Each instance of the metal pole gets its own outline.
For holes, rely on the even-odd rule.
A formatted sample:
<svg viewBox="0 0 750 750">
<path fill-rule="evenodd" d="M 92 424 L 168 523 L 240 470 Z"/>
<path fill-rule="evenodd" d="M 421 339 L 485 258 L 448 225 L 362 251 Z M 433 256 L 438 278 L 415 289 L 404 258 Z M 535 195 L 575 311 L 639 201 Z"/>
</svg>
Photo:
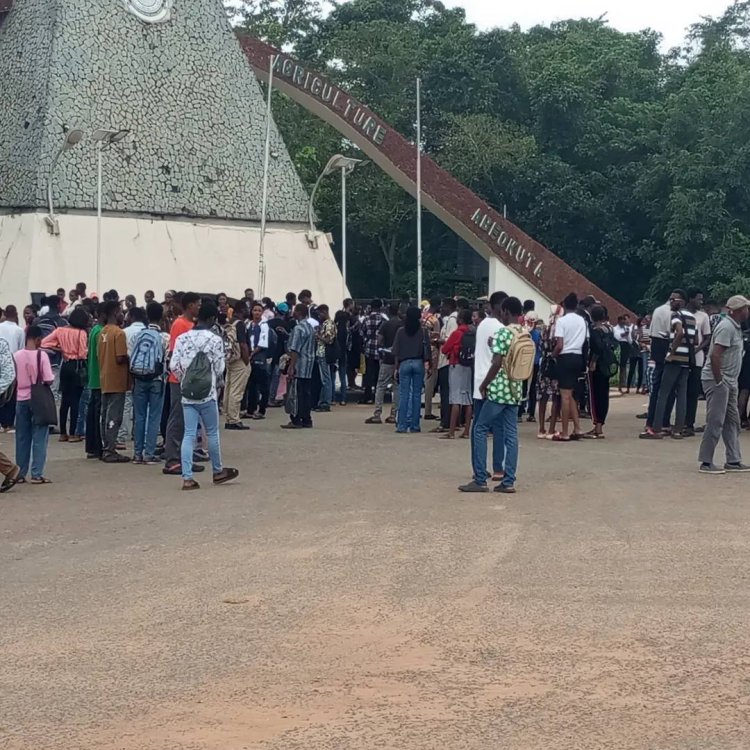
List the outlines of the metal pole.
<svg viewBox="0 0 750 750">
<path fill-rule="evenodd" d="M 343 287 L 343 298 L 347 298 L 347 207 L 346 191 L 347 187 L 346 181 L 347 171 L 347 167 L 342 167 L 341 171 L 342 177 L 342 198 L 342 265 Z"/>
<path fill-rule="evenodd" d="M 421 115 L 421 79 L 417 78 L 416 88 L 417 104 L 417 163 L 416 167 L 417 177 L 417 290 L 418 304 L 421 304 L 423 297 L 422 243 L 422 173 L 421 164 L 422 142 Z"/>
<path fill-rule="evenodd" d="M 275 55 L 270 55 L 269 60 L 268 90 L 266 116 L 266 128 L 264 162 L 263 186 L 261 220 L 261 231 L 259 255 L 259 272 L 258 295 L 260 299 L 265 295 L 265 243 L 267 216 L 269 172 L 270 166 L 270 152 L 272 104 L 273 79 L 275 59 Z"/>
<path fill-rule="evenodd" d="M 101 287 L 101 267 L 102 245 L 102 204 L 103 182 L 103 142 L 99 141 L 97 149 L 98 153 L 97 203 L 97 230 L 96 263 L 96 292 L 101 295 L 103 291 Z"/>
</svg>

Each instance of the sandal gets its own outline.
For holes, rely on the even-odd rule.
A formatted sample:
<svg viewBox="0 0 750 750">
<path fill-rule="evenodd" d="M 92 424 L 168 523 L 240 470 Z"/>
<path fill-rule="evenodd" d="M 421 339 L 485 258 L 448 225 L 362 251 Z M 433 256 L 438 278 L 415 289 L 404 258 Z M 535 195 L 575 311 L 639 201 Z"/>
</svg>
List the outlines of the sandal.
<svg viewBox="0 0 750 750">
<path fill-rule="evenodd" d="M 597 433 L 593 431 L 581 435 L 585 439 L 604 439 L 605 437 L 603 434 Z"/>
<path fill-rule="evenodd" d="M 231 481 L 235 479 L 239 476 L 239 470 L 232 468 L 225 468 L 219 473 L 213 475 L 213 484 L 218 485 L 223 484 Z"/>
<path fill-rule="evenodd" d="M 182 491 L 188 491 L 199 490 L 200 486 L 198 482 L 194 480 L 183 480 Z"/>
<path fill-rule="evenodd" d="M 50 484 L 53 482 L 52 481 L 44 477 L 41 477 L 37 478 L 33 478 L 30 480 L 30 484 L 35 485 L 43 485 Z"/>
<path fill-rule="evenodd" d="M 3 494 L 9 491 L 22 479 L 20 476 L 20 471 L 18 471 L 14 477 L 9 476 L 5 477 L 4 481 L 0 485 L 0 494 Z"/>
<path fill-rule="evenodd" d="M 547 433 L 543 431 L 544 432 L 539 432 L 536 437 L 538 438 L 536 439 L 543 440 L 548 438 Z"/>
</svg>

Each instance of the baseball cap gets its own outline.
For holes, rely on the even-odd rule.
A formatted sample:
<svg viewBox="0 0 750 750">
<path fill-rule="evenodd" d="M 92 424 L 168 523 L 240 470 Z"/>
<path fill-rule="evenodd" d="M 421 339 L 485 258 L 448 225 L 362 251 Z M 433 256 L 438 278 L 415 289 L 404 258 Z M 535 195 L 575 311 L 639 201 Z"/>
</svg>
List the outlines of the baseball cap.
<svg viewBox="0 0 750 750">
<path fill-rule="evenodd" d="M 730 311 L 734 311 L 750 306 L 750 301 L 745 297 L 741 295 L 736 295 L 728 299 L 726 306 Z"/>
</svg>

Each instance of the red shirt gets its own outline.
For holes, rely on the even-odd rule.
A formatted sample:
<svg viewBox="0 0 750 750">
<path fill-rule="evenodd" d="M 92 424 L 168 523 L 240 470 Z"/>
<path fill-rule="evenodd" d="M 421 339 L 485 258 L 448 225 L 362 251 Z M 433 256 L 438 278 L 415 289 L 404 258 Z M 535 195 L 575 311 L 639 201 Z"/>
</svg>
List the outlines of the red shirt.
<svg viewBox="0 0 750 750">
<path fill-rule="evenodd" d="M 193 322 L 189 321 L 182 316 L 181 316 L 175 320 L 170 330 L 169 353 L 171 354 L 174 350 L 177 338 L 188 331 L 193 330 L 194 326 Z M 175 376 L 171 372 L 168 378 L 168 382 L 178 384 L 179 382 Z"/>
<path fill-rule="evenodd" d="M 469 326 L 465 324 L 461 324 L 448 338 L 442 346 L 442 353 L 448 357 L 450 365 L 459 365 L 459 356 L 463 335 L 469 328 Z"/>
</svg>

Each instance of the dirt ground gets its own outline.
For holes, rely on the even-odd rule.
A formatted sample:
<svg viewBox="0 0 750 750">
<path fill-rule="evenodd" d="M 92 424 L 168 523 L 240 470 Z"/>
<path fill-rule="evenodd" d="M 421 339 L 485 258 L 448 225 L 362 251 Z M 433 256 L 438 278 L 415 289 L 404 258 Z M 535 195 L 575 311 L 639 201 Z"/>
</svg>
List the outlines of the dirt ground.
<svg viewBox="0 0 750 750">
<path fill-rule="evenodd" d="M 523 424 L 518 495 L 459 495 L 455 487 L 469 478 L 468 441 L 439 441 L 432 435 L 394 435 L 390 427 L 364 426 L 367 408 L 352 406 L 318 417 L 315 431 L 283 432 L 278 410 L 248 433 L 222 433 L 226 462 L 243 470 L 238 484 L 186 494 L 156 467 L 108 466 L 82 459 L 80 446 L 52 444 L 48 487 L 24 487 L 0 498 L 0 748 L 16 750 L 428 750 L 527 750 L 592 749 L 725 750 L 750 748 L 750 541 L 749 476 L 698 476 L 696 440 L 653 442 L 635 440 L 642 396 L 616 401 L 606 441 L 562 445 L 537 440 L 533 426 Z M 12 437 L 1 436 L 0 449 L 9 448 Z"/>
</svg>

